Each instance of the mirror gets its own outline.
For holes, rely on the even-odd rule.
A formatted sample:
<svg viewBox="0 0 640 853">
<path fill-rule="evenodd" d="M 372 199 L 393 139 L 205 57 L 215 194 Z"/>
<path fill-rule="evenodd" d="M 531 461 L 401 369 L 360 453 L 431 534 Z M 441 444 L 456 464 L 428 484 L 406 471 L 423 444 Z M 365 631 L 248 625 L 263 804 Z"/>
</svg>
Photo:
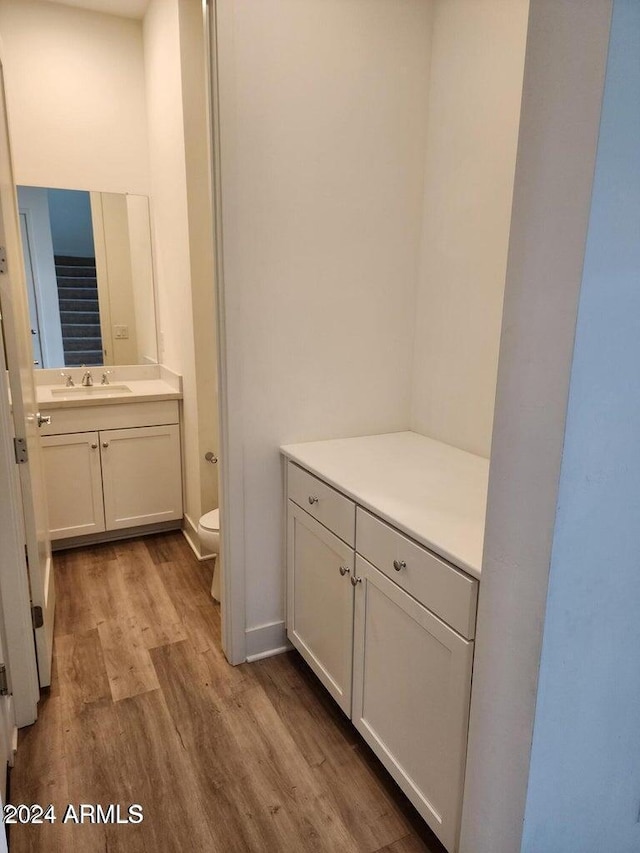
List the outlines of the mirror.
<svg viewBox="0 0 640 853">
<path fill-rule="evenodd" d="M 145 196 L 21 186 L 17 189 L 33 343 L 34 366 L 47 368 L 157 363 L 158 356 L 148 200 Z"/>
</svg>

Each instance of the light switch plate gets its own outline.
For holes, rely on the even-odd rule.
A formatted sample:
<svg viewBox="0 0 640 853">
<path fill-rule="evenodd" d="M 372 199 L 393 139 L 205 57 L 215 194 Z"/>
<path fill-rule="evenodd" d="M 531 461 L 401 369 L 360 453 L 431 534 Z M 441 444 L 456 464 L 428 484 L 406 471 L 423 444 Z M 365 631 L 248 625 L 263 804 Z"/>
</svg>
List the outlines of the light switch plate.
<svg viewBox="0 0 640 853">
<path fill-rule="evenodd" d="M 113 329 L 114 331 L 114 339 L 129 339 L 129 330 L 127 325 L 114 325 Z"/>
</svg>

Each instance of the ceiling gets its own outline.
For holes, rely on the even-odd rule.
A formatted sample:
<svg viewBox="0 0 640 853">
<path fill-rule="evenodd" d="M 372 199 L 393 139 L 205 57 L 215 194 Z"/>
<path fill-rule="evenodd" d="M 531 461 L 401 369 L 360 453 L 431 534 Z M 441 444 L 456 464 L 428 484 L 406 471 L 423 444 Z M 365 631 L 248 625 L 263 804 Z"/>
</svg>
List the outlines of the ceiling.
<svg viewBox="0 0 640 853">
<path fill-rule="evenodd" d="M 48 2 L 56 2 L 60 4 L 113 15 L 137 19 L 143 18 L 149 4 L 149 0 L 48 0 Z"/>
</svg>

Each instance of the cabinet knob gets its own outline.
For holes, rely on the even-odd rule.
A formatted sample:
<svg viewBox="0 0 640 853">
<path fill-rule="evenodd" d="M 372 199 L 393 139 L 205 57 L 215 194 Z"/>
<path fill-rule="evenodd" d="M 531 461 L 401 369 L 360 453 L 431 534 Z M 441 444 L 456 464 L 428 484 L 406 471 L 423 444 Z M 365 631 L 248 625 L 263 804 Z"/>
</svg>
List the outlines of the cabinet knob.
<svg viewBox="0 0 640 853">
<path fill-rule="evenodd" d="M 354 576 L 353 575 L 350 579 L 352 586 L 355 587 L 360 583 L 362 582 L 362 578 Z"/>
<path fill-rule="evenodd" d="M 94 450 L 98 448 L 98 444 L 96 443 L 92 443 L 91 445 L 91 449 L 95 449 Z"/>
<path fill-rule="evenodd" d="M 105 448 L 105 449 L 109 447 L 109 443 L 105 441 L 102 443 L 102 447 Z"/>
<path fill-rule="evenodd" d="M 406 563 L 405 561 L 401 561 L 397 559 L 393 561 L 393 566 L 395 570 L 399 572 L 400 571 L 406 568 Z"/>
<path fill-rule="evenodd" d="M 346 566 L 341 565 L 339 568 L 340 575 L 344 577 L 346 575 L 350 573 L 350 568 Z"/>
<path fill-rule="evenodd" d="M 319 500 L 317 496 L 309 496 L 308 499 L 309 504 L 312 505 L 317 504 Z"/>
</svg>

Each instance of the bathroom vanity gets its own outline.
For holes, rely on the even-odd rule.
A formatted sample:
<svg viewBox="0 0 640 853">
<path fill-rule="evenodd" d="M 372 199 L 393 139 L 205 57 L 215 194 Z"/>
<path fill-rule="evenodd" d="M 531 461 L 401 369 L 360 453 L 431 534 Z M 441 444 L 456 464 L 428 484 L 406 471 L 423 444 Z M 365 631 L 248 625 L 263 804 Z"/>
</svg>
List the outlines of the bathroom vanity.
<svg viewBox="0 0 640 853">
<path fill-rule="evenodd" d="M 80 385 L 83 370 L 66 371 L 74 378 L 74 386 L 67 388 L 58 371 L 40 371 L 38 397 L 43 424 L 41 430 L 50 534 L 54 548 L 104 538 L 109 538 L 180 525 L 183 512 L 180 425 L 181 378 L 162 367 L 117 367 L 108 378 L 109 384 L 100 384 L 104 368 L 92 369 L 93 386 Z M 58 382 L 48 385 L 54 375 Z"/>
<path fill-rule="evenodd" d="M 287 512 L 287 629 L 288 637 L 449 851 L 457 849 L 462 803 L 477 602 L 482 554 L 489 461 L 409 431 L 391 434 L 284 446 Z"/>
</svg>

